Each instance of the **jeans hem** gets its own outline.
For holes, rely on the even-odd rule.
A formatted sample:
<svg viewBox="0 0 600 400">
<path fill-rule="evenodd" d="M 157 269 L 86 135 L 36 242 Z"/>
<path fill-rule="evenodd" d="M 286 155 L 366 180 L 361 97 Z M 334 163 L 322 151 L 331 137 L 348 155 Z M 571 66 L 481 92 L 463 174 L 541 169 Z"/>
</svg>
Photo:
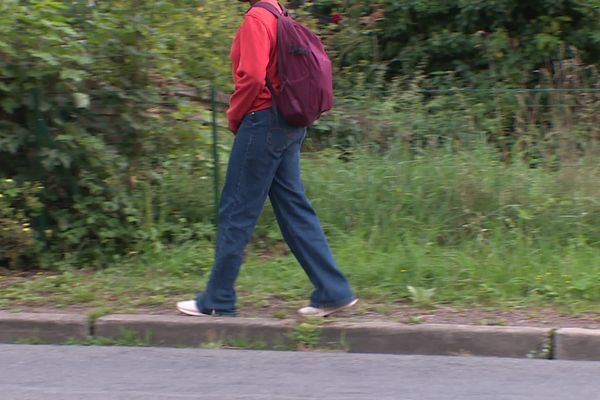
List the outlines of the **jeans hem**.
<svg viewBox="0 0 600 400">
<path fill-rule="evenodd" d="M 237 313 L 235 309 L 231 310 L 218 309 L 212 308 L 208 308 L 204 307 L 201 303 L 202 302 L 202 298 L 205 294 L 205 292 L 200 292 L 196 297 L 196 305 L 199 311 L 203 314 L 211 316 L 228 317 L 236 317 Z"/>
</svg>

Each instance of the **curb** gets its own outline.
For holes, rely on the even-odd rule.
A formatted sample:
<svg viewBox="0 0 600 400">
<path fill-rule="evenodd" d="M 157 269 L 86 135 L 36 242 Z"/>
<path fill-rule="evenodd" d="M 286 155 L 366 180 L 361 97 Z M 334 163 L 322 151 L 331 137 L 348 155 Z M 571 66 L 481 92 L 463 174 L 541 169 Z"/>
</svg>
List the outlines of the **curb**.
<svg viewBox="0 0 600 400">
<path fill-rule="evenodd" d="M 344 338 L 351 352 L 403 354 L 484 356 L 522 358 L 549 358 L 552 330 L 544 328 L 452 325 L 407 325 L 395 323 L 336 323 L 324 328 L 324 337 L 334 342 Z"/>
<path fill-rule="evenodd" d="M 293 321 L 282 321 L 267 319 L 261 319 L 216 317 L 198 318 L 182 316 L 148 315 L 122 315 L 117 314 L 98 318 L 95 323 L 95 335 L 101 337 L 117 340 L 121 337 L 133 334 L 138 338 L 148 344 L 162 346 L 215 346 L 219 345 L 261 348 L 276 348 L 282 346 L 290 347 L 293 343 L 290 338 L 293 327 Z"/>
<path fill-rule="evenodd" d="M 84 340 L 88 338 L 90 333 L 90 324 L 88 319 L 85 315 L 69 314 L 48 314 L 26 313 L 12 313 L 0 311 L 0 343 L 15 343 L 24 342 L 51 343 L 64 343 L 71 339 L 80 340 Z"/>
<path fill-rule="evenodd" d="M 555 358 L 565 360 L 577 360 L 600 361 L 600 330 L 596 330 L 572 328 L 558 329 L 555 334 L 556 349 Z"/>
<path fill-rule="evenodd" d="M 250 318 L 199 318 L 170 315 L 108 315 L 91 322 L 86 316 L 77 314 L 13 313 L 0 311 L 0 343 L 36 343 L 59 344 L 83 342 L 87 343 L 189 347 L 229 347 L 284 350 L 303 349 L 324 349 L 362 353 L 406 354 L 417 355 L 448 355 L 600 361 L 600 330 L 584 329 L 563 329 L 520 327 L 455 325 L 409 325 L 398 323 L 374 322 L 323 322 Z"/>
</svg>

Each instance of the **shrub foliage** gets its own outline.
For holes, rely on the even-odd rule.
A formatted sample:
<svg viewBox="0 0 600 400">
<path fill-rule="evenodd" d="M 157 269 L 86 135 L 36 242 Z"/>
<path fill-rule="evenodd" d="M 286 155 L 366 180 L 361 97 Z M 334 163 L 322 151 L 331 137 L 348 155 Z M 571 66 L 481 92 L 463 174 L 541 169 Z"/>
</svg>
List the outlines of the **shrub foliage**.
<svg viewBox="0 0 600 400">
<path fill-rule="evenodd" d="M 212 236 L 212 194 L 208 195 L 211 165 L 209 117 L 198 101 L 211 83 L 226 93 L 231 90 L 227 48 L 243 14 L 243 5 L 233 1 L 195 0 L 2 0 L 0 8 L 0 266 L 15 268 L 64 265 L 101 266 L 150 244 Z M 337 67 L 338 108 L 313 128 L 313 132 L 328 136 L 334 144 L 376 143 L 380 152 L 390 147 L 390 140 L 424 147 L 483 134 L 502 151 L 519 144 L 521 135 L 544 126 L 544 134 L 527 136 L 527 144 L 556 136 L 567 149 L 577 149 L 578 141 L 563 140 L 551 110 L 529 123 L 530 109 L 515 117 L 512 107 L 525 100 L 517 98 L 508 108 L 489 99 L 459 96 L 452 99 L 429 97 L 419 90 L 462 86 L 483 88 L 557 86 L 570 88 L 585 85 L 595 76 L 593 66 L 600 58 L 600 1 L 594 0 L 397 1 L 317 0 L 295 13 L 307 21 L 306 10 L 318 16 L 319 28 Z M 572 100 L 593 110 L 597 97 Z M 585 126 L 599 126 L 591 110 Z M 525 146 L 526 158 L 541 158 Z M 590 136 L 587 127 L 577 134 Z M 471 136 L 458 132 L 464 127 Z"/>
<path fill-rule="evenodd" d="M 155 175 L 161 160 L 181 148 L 207 144 L 208 137 L 201 124 L 176 125 L 172 122 L 197 107 L 173 96 L 182 88 L 204 90 L 202 82 L 210 81 L 225 87 L 225 43 L 235 27 L 236 9 L 209 1 L 135 1 L 103 0 L 99 1 L 7 0 L 0 3 L 0 177 L 14 183 L 15 187 L 1 187 L 3 198 L 9 198 L 11 191 L 18 190 L 27 198 L 33 197 L 44 203 L 43 211 L 31 206 L 30 202 L 13 200 L 0 203 L 3 227 L 0 233 L 0 243 L 29 243 L 29 237 L 14 237 L 12 226 L 29 223 L 47 252 L 23 252 L 30 260 L 18 258 L 3 245 L 0 249 L 0 263 L 30 265 L 51 264 L 61 260 L 83 265 L 106 262 L 113 256 L 130 251 L 140 237 L 139 229 L 144 222 L 144 212 L 135 201 L 135 186 Z M 33 187 L 44 188 L 32 192 Z"/>
</svg>

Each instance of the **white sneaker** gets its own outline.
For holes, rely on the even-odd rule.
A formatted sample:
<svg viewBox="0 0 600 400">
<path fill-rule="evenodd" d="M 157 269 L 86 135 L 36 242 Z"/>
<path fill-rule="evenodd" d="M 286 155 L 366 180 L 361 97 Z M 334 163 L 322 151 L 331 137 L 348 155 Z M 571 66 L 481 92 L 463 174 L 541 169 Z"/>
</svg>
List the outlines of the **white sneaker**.
<svg viewBox="0 0 600 400">
<path fill-rule="evenodd" d="M 331 307 L 321 307 L 323 308 L 315 307 L 305 307 L 298 310 L 298 313 L 302 316 L 309 316 L 326 317 L 334 313 L 353 306 L 358 302 L 358 299 L 355 299 L 350 302 L 344 305 L 337 306 Z"/>
<path fill-rule="evenodd" d="M 196 302 L 195 300 L 188 300 L 190 301 L 185 301 L 177 302 L 177 310 L 184 314 L 194 316 L 208 317 L 210 315 L 200 312 L 197 307 Z M 213 313 L 214 315 L 214 311 L 213 309 Z"/>
</svg>

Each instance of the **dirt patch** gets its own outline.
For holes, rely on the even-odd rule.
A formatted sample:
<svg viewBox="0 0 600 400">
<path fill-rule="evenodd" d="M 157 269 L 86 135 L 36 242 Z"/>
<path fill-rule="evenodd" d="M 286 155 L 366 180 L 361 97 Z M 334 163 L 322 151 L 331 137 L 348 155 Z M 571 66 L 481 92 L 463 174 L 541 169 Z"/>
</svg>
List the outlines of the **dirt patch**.
<svg viewBox="0 0 600 400">
<path fill-rule="evenodd" d="M 577 328 L 600 329 L 600 314 L 590 313 L 567 315 L 559 310 L 552 308 L 532 308 L 513 310 L 493 310 L 481 308 L 462 309 L 445 306 L 436 306 L 428 308 L 423 308 L 400 304 L 386 307 L 383 311 L 379 310 L 380 306 L 364 302 L 353 310 L 327 319 L 333 321 L 365 322 L 379 321 L 394 322 L 414 325 L 419 324 L 449 324 L 491 326 L 520 326 L 558 328 Z M 268 306 L 257 308 L 246 306 L 238 310 L 238 317 L 256 318 L 299 319 L 296 314 L 296 309 L 303 305 L 296 302 L 288 302 L 275 298 Z M 20 306 L 12 308 L 3 308 L 7 311 L 41 313 L 67 313 L 92 314 L 96 312 L 98 308 L 87 306 L 70 306 L 62 308 L 56 308 L 48 306 Z M 160 315 L 179 315 L 174 307 L 175 299 L 172 304 L 149 307 L 125 308 L 121 305 L 116 304 L 112 307 L 103 307 L 106 312 L 117 313 Z"/>
<path fill-rule="evenodd" d="M 27 280 L 56 275 L 61 275 L 58 272 L 40 271 L 33 270 L 29 271 L 10 271 L 0 270 L 0 289 L 7 288 L 17 283 L 21 283 Z"/>
<path fill-rule="evenodd" d="M 385 319 L 414 324 L 424 323 L 435 324 L 451 324 L 493 326 L 523 326 L 563 328 L 572 327 L 600 329 L 600 314 L 586 313 L 569 315 L 557 309 L 549 308 L 535 308 L 512 310 L 491 310 L 482 308 L 460 309 L 444 306 L 440 306 L 429 309 L 425 309 L 408 306 L 400 306 L 399 309 L 394 309 Z M 375 312 L 366 312 L 363 318 L 376 320 L 381 319 L 382 315 Z"/>
</svg>

